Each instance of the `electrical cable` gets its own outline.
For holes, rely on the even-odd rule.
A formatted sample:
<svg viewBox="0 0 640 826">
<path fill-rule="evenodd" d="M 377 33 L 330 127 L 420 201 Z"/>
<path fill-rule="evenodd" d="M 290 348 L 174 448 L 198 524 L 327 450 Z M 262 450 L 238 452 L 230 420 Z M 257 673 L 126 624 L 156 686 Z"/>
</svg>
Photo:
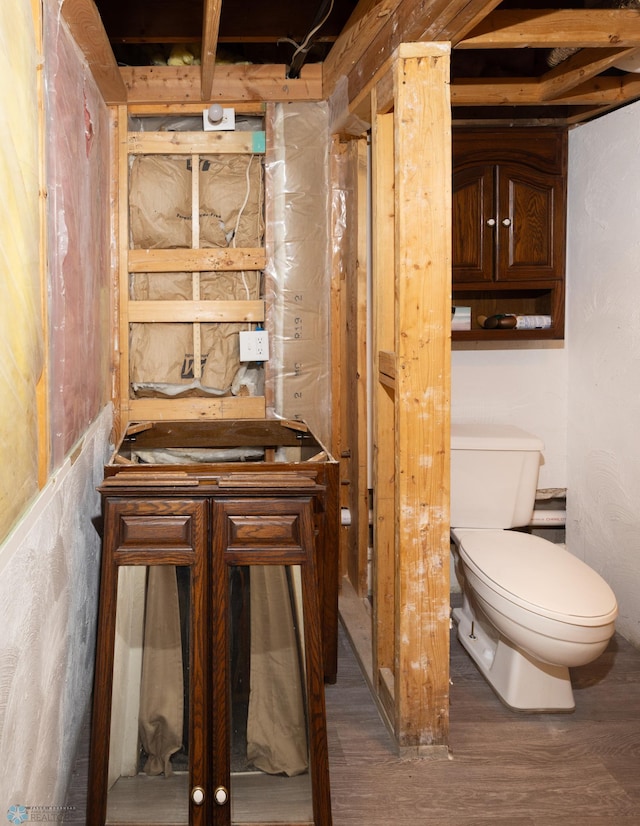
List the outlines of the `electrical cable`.
<svg viewBox="0 0 640 826">
<path fill-rule="evenodd" d="M 293 63 L 298 54 L 306 50 L 312 37 L 324 24 L 332 13 L 334 4 L 334 0 L 331 1 L 329 9 L 321 21 L 313 28 L 311 30 L 304 39 L 302 43 L 296 49 L 291 59 L 291 63 Z"/>
</svg>

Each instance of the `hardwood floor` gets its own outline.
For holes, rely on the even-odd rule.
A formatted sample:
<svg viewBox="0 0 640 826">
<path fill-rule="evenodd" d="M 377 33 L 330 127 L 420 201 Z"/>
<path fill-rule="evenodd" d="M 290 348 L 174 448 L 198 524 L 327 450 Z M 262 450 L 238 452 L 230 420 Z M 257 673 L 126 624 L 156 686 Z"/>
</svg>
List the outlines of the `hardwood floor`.
<svg viewBox="0 0 640 826">
<path fill-rule="evenodd" d="M 510 711 L 499 702 L 451 631 L 450 760 L 401 759 L 396 757 L 344 634 L 340 638 L 338 684 L 326 688 L 334 826 L 401 824 L 405 826 L 489 826 L 497 823 L 503 826 L 628 826 L 640 824 L 640 653 L 618 635 L 596 663 L 571 671 L 577 710 L 573 714 L 524 716 Z"/>
<path fill-rule="evenodd" d="M 340 630 L 338 682 L 326 688 L 334 826 L 431 826 L 606 826 L 637 826 L 640 822 L 640 653 L 618 635 L 596 663 L 572 671 L 577 711 L 567 715 L 518 715 L 503 707 L 452 634 L 450 760 L 405 759 L 397 757 L 344 631 Z M 66 822 L 82 824 L 87 777 L 86 754 L 80 754 L 68 803 L 76 808 Z"/>
</svg>

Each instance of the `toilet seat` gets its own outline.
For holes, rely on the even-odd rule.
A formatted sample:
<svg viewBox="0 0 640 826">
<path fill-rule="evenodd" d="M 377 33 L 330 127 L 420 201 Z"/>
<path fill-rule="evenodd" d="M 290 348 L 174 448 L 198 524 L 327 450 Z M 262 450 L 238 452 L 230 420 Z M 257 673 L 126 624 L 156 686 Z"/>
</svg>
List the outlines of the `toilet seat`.
<svg viewBox="0 0 640 826">
<path fill-rule="evenodd" d="M 460 529 L 454 532 L 463 561 L 485 585 L 506 599 L 533 613 L 563 622 L 579 624 L 583 626 L 601 626 L 614 620 L 617 613 L 617 603 L 612 590 L 600 575 L 583 562 L 562 548 L 537 536 L 516 531 Z"/>
</svg>

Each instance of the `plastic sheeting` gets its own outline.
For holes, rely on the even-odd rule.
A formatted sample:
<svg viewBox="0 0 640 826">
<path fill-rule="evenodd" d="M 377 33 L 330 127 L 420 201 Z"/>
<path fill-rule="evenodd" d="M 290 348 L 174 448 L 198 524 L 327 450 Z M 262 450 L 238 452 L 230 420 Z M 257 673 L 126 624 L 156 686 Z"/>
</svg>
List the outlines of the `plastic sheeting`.
<svg viewBox="0 0 640 826">
<path fill-rule="evenodd" d="M 331 267 L 330 263 L 329 154 L 330 143 L 328 107 L 326 103 L 302 103 L 298 104 L 278 104 L 269 108 L 272 149 L 267 158 L 265 174 L 267 217 L 269 295 L 266 300 L 271 316 L 267 324 L 272 336 L 272 356 L 268 366 L 273 400 L 272 415 L 304 420 L 325 445 L 329 444 L 331 417 L 330 332 Z"/>
<path fill-rule="evenodd" d="M 60 15 L 57 1 L 45 3 L 45 64 L 48 211 L 49 309 L 51 464 L 55 469 L 109 399 L 111 322 L 110 313 L 110 246 L 110 127 L 109 114 L 86 64 Z"/>
<path fill-rule="evenodd" d="M 0 128 L 2 136 L 0 161 L 0 349 L 0 542 L 37 489 L 37 435 L 36 384 L 42 368 L 42 341 L 40 304 L 38 170 L 37 56 L 31 5 L 23 0 L 3 0 L 0 4 Z"/>
</svg>

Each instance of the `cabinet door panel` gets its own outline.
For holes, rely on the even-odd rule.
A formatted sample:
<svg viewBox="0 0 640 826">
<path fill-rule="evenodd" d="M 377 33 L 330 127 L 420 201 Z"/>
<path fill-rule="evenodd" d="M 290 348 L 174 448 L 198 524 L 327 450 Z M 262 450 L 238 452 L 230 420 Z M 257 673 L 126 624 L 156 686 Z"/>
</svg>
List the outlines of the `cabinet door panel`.
<svg viewBox="0 0 640 826">
<path fill-rule="evenodd" d="M 455 173 L 453 183 L 452 216 L 452 262 L 454 283 L 489 281 L 493 279 L 495 238 L 494 191 L 494 166 L 480 166 L 467 168 Z"/>
<path fill-rule="evenodd" d="M 501 165 L 498 169 L 498 262 L 496 280 L 525 280 L 559 278 L 563 276 L 564 262 L 564 234 L 562 224 L 564 217 L 564 187 L 563 178 L 520 167 Z"/>
</svg>

